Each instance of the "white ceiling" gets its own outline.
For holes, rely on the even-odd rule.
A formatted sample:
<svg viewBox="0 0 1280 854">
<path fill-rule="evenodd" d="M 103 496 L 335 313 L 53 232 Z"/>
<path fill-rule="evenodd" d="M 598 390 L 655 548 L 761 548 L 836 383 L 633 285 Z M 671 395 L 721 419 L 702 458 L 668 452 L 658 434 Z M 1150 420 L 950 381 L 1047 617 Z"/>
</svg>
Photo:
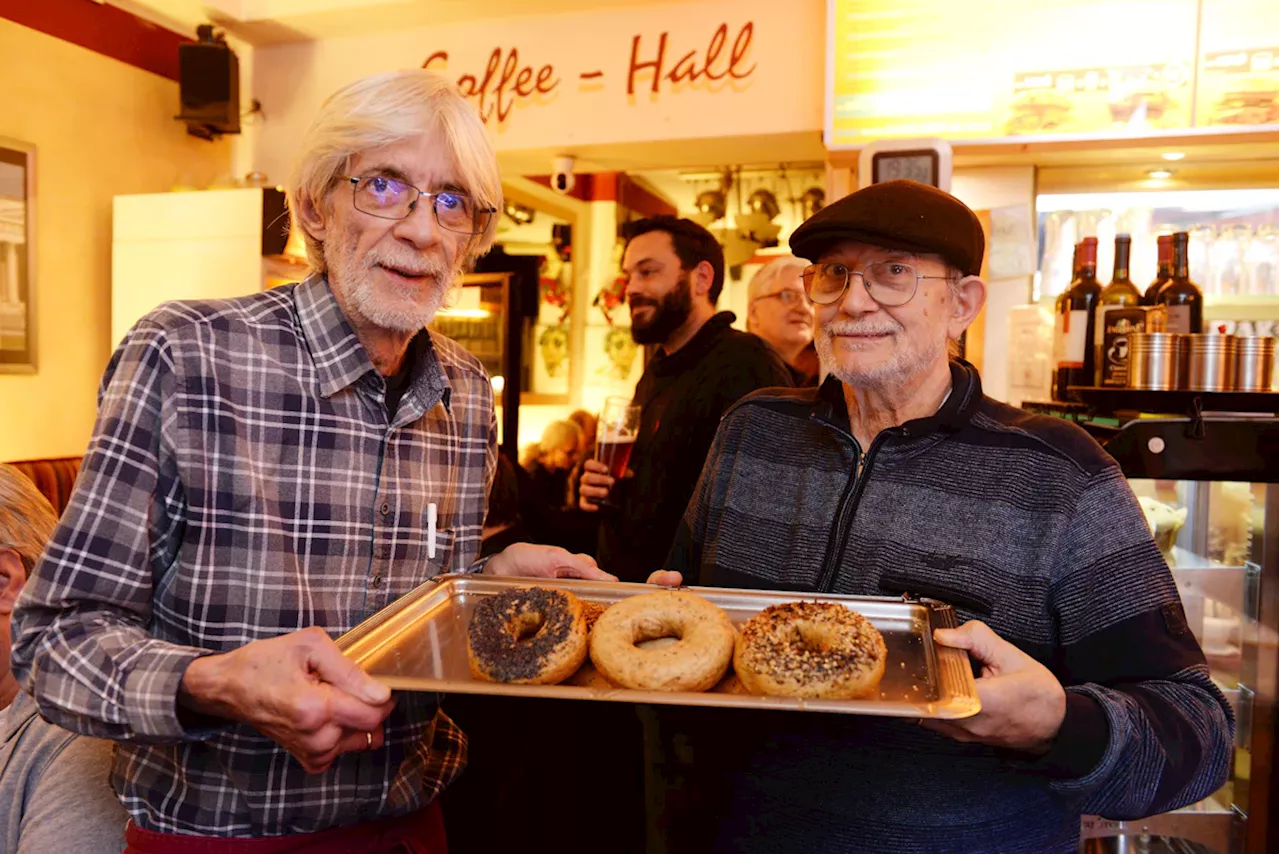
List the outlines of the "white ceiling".
<svg viewBox="0 0 1280 854">
<path fill-rule="evenodd" d="M 483 19 L 547 15 L 632 6 L 678 5 L 696 0 L 106 0 L 106 2 L 181 32 L 193 34 L 197 24 L 213 22 L 234 35 L 256 45 L 261 45 L 372 33 Z"/>
</svg>

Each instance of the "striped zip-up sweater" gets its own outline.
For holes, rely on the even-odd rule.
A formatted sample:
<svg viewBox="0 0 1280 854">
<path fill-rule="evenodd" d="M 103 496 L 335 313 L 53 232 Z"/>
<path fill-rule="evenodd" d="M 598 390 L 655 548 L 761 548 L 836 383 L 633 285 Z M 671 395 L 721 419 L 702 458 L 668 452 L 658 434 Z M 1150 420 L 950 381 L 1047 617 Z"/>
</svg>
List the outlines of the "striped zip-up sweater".
<svg viewBox="0 0 1280 854">
<path fill-rule="evenodd" d="M 1232 748 L 1232 710 L 1210 679 L 1202 652 L 1187 626 L 1176 588 L 1127 482 L 1113 459 L 1076 425 L 1022 412 L 983 396 L 977 371 L 965 362 L 952 363 L 953 392 L 938 415 L 883 431 L 864 453 L 850 432 L 840 383 L 831 379 L 819 390 L 766 390 L 746 397 L 726 413 L 675 541 L 668 566 L 705 585 L 814 591 L 867 595 L 915 593 L 953 602 L 962 621 L 977 618 L 1052 670 L 1067 690 L 1067 715 L 1049 754 L 1037 757 L 957 742 L 906 721 L 803 713 L 691 714 L 677 725 L 689 731 L 697 766 L 700 823 L 717 834 L 717 850 L 740 852 L 1075 852 L 1081 813 L 1136 819 L 1202 799 L 1225 782 Z"/>
</svg>

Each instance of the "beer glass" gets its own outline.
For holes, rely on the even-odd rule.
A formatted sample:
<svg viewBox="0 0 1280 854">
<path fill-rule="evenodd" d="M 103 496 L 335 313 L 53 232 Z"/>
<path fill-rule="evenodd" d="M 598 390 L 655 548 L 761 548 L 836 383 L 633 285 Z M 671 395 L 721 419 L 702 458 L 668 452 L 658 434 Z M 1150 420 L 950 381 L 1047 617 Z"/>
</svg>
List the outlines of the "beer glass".
<svg viewBox="0 0 1280 854">
<path fill-rule="evenodd" d="M 629 397 L 608 397 L 605 401 L 598 423 L 597 434 L 596 459 L 609 468 L 609 474 L 618 482 L 626 472 L 634 445 L 639 432 L 641 407 L 632 403 Z M 616 483 L 608 498 L 599 503 L 604 506 L 616 506 L 613 493 L 618 488 Z"/>
</svg>

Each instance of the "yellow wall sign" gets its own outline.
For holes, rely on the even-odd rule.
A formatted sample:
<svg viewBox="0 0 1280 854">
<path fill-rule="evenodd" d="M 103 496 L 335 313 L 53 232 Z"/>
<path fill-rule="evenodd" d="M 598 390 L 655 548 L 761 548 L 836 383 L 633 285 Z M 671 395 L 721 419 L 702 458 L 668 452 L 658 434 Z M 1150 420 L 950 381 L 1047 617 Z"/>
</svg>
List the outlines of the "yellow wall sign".
<svg viewBox="0 0 1280 854">
<path fill-rule="evenodd" d="M 959 3 L 948 0 L 828 0 L 828 48 L 825 140 L 828 148 L 856 148 L 880 138 L 935 136 L 950 139 L 1007 141 L 1010 137 L 1110 138 L 1277 124 L 1280 83 L 1280 6 L 1273 0 L 993 0 Z"/>
</svg>

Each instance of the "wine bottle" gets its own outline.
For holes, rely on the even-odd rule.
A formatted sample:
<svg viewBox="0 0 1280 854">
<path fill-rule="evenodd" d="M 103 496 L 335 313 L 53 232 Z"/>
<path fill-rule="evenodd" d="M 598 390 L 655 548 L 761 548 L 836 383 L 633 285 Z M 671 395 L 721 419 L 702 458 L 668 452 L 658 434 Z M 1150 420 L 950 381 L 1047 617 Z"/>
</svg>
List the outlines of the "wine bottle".
<svg viewBox="0 0 1280 854">
<path fill-rule="evenodd" d="M 1072 274 L 1071 281 L 1066 284 L 1056 299 L 1054 307 L 1054 326 L 1050 362 L 1051 400 L 1060 401 L 1067 399 L 1060 392 L 1058 385 L 1058 366 L 1065 351 L 1065 321 L 1064 308 L 1068 293 L 1079 279 L 1080 273 L 1080 263 L 1081 243 L 1075 243 L 1071 270 Z"/>
<path fill-rule="evenodd" d="M 1163 285 L 1156 295 L 1157 304 L 1167 306 L 1167 332 L 1199 334 L 1203 331 L 1203 295 L 1201 289 L 1190 279 L 1188 258 L 1189 236 L 1188 232 L 1178 232 L 1173 235 L 1173 269 L 1171 279 Z"/>
<path fill-rule="evenodd" d="M 1096 279 L 1097 241 L 1096 237 L 1086 237 L 1081 241 L 1080 258 L 1080 275 L 1066 295 L 1062 312 L 1064 344 L 1057 370 L 1059 396 L 1065 400 L 1075 399 L 1069 387 L 1093 385 L 1095 372 L 1093 347 L 1096 303 L 1102 288 Z"/>
<path fill-rule="evenodd" d="M 1158 247 L 1158 268 L 1155 278 L 1147 288 L 1143 297 L 1143 305 L 1156 305 L 1156 297 L 1160 289 L 1172 276 L 1172 235 L 1159 235 L 1157 239 Z"/>
<path fill-rule="evenodd" d="M 1095 385 L 1102 386 L 1123 387 L 1127 385 L 1128 365 L 1128 333 L 1132 331 L 1144 331 L 1144 312 L 1132 310 L 1140 307 L 1142 295 L 1130 280 L 1129 267 L 1131 248 L 1131 236 L 1119 233 L 1115 239 L 1115 257 L 1112 280 L 1099 294 L 1095 311 Z"/>
</svg>

